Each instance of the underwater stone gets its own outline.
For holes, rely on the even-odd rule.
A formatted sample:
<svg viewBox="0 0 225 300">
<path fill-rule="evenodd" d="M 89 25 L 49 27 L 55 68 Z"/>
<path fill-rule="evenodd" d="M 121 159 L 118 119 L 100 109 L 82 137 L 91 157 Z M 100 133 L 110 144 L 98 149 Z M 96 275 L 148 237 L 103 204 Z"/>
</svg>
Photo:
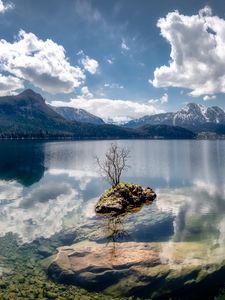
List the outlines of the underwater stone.
<svg viewBox="0 0 225 300">
<path fill-rule="evenodd" d="M 213 256 L 207 257 L 208 249 L 207 244 L 191 242 L 180 242 L 171 244 L 170 242 L 158 243 L 140 243 L 134 242 L 116 243 L 108 244 L 85 241 L 69 246 L 60 247 L 57 254 L 51 258 L 48 268 L 48 275 L 55 281 L 59 283 L 70 284 L 82 287 L 92 292 L 102 292 L 108 295 L 116 297 L 144 296 L 153 299 L 166 299 L 174 295 L 182 295 L 181 286 L 185 286 L 185 295 L 191 296 L 186 299 L 206 299 L 202 295 L 212 294 L 214 286 L 210 285 L 211 280 L 217 282 L 216 289 L 224 284 L 225 268 L 223 260 Z M 198 298 L 192 298 L 195 294 Z"/>
</svg>

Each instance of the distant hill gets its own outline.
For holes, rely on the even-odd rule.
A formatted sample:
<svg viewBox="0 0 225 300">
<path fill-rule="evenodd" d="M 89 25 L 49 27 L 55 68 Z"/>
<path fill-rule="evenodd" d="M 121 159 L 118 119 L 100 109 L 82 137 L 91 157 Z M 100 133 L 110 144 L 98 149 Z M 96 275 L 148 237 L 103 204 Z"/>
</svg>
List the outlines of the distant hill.
<svg viewBox="0 0 225 300">
<path fill-rule="evenodd" d="M 164 125 L 145 125 L 137 129 L 140 132 L 145 136 L 149 138 L 168 139 L 193 139 L 197 137 L 197 134 L 187 129 L 180 127 L 176 126 Z"/>
<path fill-rule="evenodd" d="M 14 137 L 21 136 L 27 137 L 32 136 L 49 136 L 60 135 L 65 136 L 70 135 L 73 130 L 73 125 L 69 123 L 62 117 L 48 106 L 45 102 L 42 96 L 29 89 L 15 96 L 10 96 L 0 97 L 0 137 L 10 136 Z"/>
<path fill-rule="evenodd" d="M 121 127 L 120 126 L 105 124 L 99 125 L 83 122 L 71 121 L 65 118 L 54 110 L 50 106 L 46 104 L 42 96 L 29 89 L 15 96 L 0 97 L 0 138 L 60 138 L 87 139 L 115 139 L 168 138 L 195 138 L 195 134 L 192 132 L 179 127 L 169 126 L 146 126 L 134 129 Z"/>
<path fill-rule="evenodd" d="M 68 121 L 46 104 L 42 96 L 29 89 L 18 95 L 14 96 L 0 97 L 0 137 L 5 138 L 3 137 L 22 138 L 20 137 L 29 138 L 34 137 L 38 138 L 59 137 L 83 139 L 84 138 L 131 138 L 137 136 L 138 134 L 127 129 L 116 126 L 108 125 L 101 126 L 73 121 Z"/>
<path fill-rule="evenodd" d="M 153 115 L 147 115 L 143 117 L 129 121 L 129 122 L 124 124 L 123 127 L 132 128 L 137 128 L 146 125 L 171 125 L 169 126 L 173 125 L 173 117 L 174 113 L 170 113 L 164 113 Z"/>
<path fill-rule="evenodd" d="M 220 124 L 225 125 L 225 114 L 224 110 L 217 106 L 207 107 L 203 105 L 199 105 L 194 103 L 189 103 L 178 111 L 173 113 L 171 112 L 167 113 L 163 113 L 149 116 L 145 116 L 141 118 L 127 122 L 124 126 L 128 128 L 137 128 L 146 124 L 151 125 L 161 125 L 159 124 L 178 126 L 182 127 L 199 132 L 202 130 L 207 128 L 212 130 L 217 126 L 212 126 L 212 124 L 216 125 Z"/>
<path fill-rule="evenodd" d="M 70 107 L 60 107 L 50 106 L 53 110 L 69 121 L 75 121 L 80 122 L 89 123 L 97 125 L 102 125 L 106 123 L 100 118 L 90 113 L 83 109 L 79 109 Z"/>
</svg>

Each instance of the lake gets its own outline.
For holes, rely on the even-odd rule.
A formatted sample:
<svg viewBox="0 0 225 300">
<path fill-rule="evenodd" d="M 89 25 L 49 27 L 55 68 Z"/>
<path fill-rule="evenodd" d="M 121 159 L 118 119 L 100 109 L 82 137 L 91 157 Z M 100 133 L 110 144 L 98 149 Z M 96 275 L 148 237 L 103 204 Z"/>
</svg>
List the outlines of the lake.
<svg viewBox="0 0 225 300">
<path fill-rule="evenodd" d="M 95 215 L 94 208 L 99 197 L 109 186 L 99 174 L 95 156 L 103 158 L 112 141 L 68 141 L 64 142 L 14 141 L 1 141 L 0 146 L 0 299 L 83 299 L 113 299 L 125 297 L 134 297 L 158 299 L 198 299 L 202 297 L 212 299 L 225 284 L 225 161 L 225 141 L 171 140 L 129 140 L 116 142 L 117 144 L 130 150 L 129 168 L 122 180 L 151 187 L 157 194 L 157 200 L 136 212 L 116 218 L 108 218 Z M 53 263 L 57 247 L 63 247 L 62 252 L 69 257 L 72 268 L 77 274 L 68 273 L 61 275 Z"/>
</svg>

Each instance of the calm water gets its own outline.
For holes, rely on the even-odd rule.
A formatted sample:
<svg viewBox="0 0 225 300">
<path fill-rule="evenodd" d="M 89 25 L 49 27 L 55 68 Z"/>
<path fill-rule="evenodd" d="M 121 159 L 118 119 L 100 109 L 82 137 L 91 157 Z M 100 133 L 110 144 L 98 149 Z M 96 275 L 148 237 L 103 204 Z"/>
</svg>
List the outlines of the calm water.
<svg viewBox="0 0 225 300">
<path fill-rule="evenodd" d="M 209 247 L 207 251 L 208 260 L 215 256 L 222 262 L 225 258 L 224 250 L 225 236 L 225 141 L 135 141 L 117 141 L 118 145 L 127 147 L 132 152 L 129 163 L 130 168 L 124 177 L 124 181 L 139 183 L 146 186 L 151 186 L 156 192 L 158 197 L 153 205 L 144 207 L 141 211 L 135 214 L 125 216 L 121 221 L 123 225 L 120 234 L 115 235 L 112 230 L 109 235 L 107 220 L 95 216 L 94 206 L 99 196 L 108 186 L 98 174 L 95 157 L 103 157 L 111 142 L 106 141 L 58 142 L 0 142 L 0 236 L 3 244 L 6 236 L 12 233 L 20 246 L 26 244 L 26 248 L 40 240 L 48 241 L 51 248 L 57 247 L 56 238 L 60 238 L 60 243 L 66 245 L 84 240 L 89 240 L 107 244 L 111 242 L 164 243 L 163 255 L 169 260 L 174 258 L 171 252 L 174 244 L 180 243 L 198 244 L 206 242 Z M 193 256 L 187 247 L 188 257 L 190 264 L 196 262 L 196 252 Z M 1 248 L 0 258 L 4 263 L 4 247 Z M 76 232 L 76 238 L 68 236 L 68 232 Z M 7 267 L 5 262 L 2 269 Z"/>
</svg>

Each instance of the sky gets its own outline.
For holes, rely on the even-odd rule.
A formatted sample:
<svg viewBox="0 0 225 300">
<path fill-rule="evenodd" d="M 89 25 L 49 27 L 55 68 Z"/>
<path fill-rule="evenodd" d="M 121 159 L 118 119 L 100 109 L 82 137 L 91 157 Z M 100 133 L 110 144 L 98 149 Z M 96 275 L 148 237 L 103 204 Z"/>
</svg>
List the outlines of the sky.
<svg viewBox="0 0 225 300">
<path fill-rule="evenodd" d="M 194 102 L 208 106 L 218 105 L 225 109 L 224 95 L 225 91 L 225 2 L 220 0 L 207 1 L 195 0 L 168 0 L 163 2 L 156 0 L 40 0 L 0 0 L 0 96 L 15 94 L 27 88 L 31 88 L 42 95 L 52 105 L 82 108 L 103 118 L 121 122 L 134 118 L 169 111 L 175 111 L 189 102 Z"/>
</svg>

